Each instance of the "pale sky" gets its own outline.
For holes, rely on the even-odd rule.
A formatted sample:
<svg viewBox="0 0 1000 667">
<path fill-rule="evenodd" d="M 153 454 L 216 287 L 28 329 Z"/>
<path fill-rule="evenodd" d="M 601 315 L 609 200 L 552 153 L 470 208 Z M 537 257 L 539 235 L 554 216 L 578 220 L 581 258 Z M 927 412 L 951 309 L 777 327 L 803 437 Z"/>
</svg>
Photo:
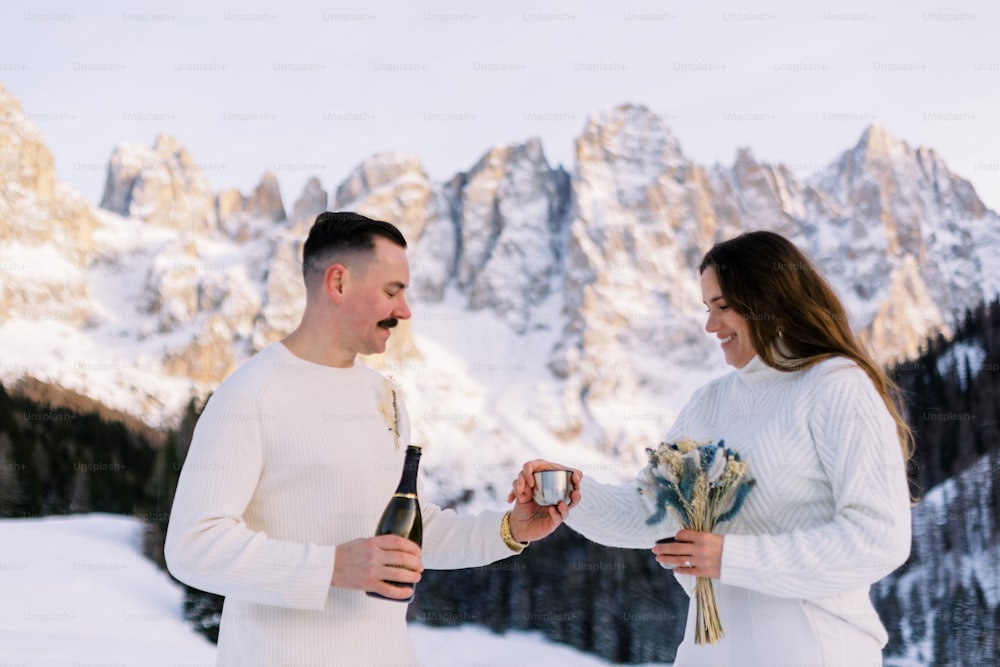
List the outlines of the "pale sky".
<svg viewBox="0 0 1000 667">
<path fill-rule="evenodd" d="M 18 98 L 54 153 L 58 177 L 96 204 L 102 195 L 107 160 L 119 142 L 152 143 L 159 132 L 171 133 L 202 167 L 214 191 L 235 187 L 248 194 L 268 168 L 278 174 L 286 210 L 297 200 L 307 179 L 315 174 L 330 193 L 360 161 L 378 151 L 398 151 L 418 156 L 432 179 L 441 182 L 470 167 L 490 148 L 540 137 L 550 164 L 572 167 L 575 141 L 590 115 L 624 103 L 643 104 L 664 118 L 688 156 L 702 165 L 731 165 L 739 148 L 749 146 L 758 160 L 784 164 L 803 177 L 814 172 L 854 145 L 868 124 L 877 123 L 912 146 L 934 147 L 953 171 L 971 181 L 989 208 L 1000 209 L 1000 4 L 992 0 L 917 0 L 913 2 L 700 2 L 619 0 L 614 2 L 317 2 L 164 2 L 9 0 L 0 5 L 0 81 Z"/>
</svg>

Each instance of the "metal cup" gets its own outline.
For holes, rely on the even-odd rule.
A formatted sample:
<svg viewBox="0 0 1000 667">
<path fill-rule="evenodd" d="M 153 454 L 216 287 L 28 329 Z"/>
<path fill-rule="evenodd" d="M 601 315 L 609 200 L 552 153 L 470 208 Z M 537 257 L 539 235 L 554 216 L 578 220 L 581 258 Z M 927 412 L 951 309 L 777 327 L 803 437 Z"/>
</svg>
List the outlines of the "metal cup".
<svg viewBox="0 0 1000 667">
<path fill-rule="evenodd" d="M 572 471 L 566 470 L 544 470 L 533 473 L 534 483 L 533 499 L 538 505 L 545 506 L 557 505 L 561 501 L 568 504 L 570 500 L 570 494 L 573 489 L 572 478 Z"/>
</svg>

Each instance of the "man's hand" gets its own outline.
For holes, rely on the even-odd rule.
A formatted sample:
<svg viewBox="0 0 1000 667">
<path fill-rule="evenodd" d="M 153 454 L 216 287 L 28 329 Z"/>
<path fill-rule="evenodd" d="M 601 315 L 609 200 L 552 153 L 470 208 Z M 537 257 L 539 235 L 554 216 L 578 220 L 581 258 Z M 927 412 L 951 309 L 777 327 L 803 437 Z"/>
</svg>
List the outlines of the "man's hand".
<svg viewBox="0 0 1000 667">
<path fill-rule="evenodd" d="M 515 540 L 523 542 L 534 541 L 543 538 L 553 532 L 569 515 L 569 508 L 580 501 L 579 487 L 583 476 L 581 471 L 543 460 L 536 460 L 525 463 L 514 483 L 507 502 L 517 501 L 510 515 L 511 533 Z M 554 469 L 572 470 L 573 489 L 570 495 L 570 504 L 561 501 L 557 506 L 540 506 L 533 500 L 534 472 Z"/>
<path fill-rule="evenodd" d="M 420 580 L 423 567 L 420 557 L 420 547 L 410 540 L 394 535 L 383 535 L 375 537 L 359 539 L 337 545 L 331 585 L 340 587 L 377 593 L 390 598 L 405 600 L 413 593 L 411 589 L 391 585 L 387 581 L 414 584 Z"/>
</svg>

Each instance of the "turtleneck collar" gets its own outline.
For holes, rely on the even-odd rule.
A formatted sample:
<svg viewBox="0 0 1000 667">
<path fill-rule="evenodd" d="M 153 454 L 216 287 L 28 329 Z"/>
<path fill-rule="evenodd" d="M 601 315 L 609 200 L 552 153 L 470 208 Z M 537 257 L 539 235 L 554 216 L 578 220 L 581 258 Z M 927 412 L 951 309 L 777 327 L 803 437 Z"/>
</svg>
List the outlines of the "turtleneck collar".
<svg viewBox="0 0 1000 667">
<path fill-rule="evenodd" d="M 754 383 L 766 381 L 781 376 L 782 372 L 769 366 L 761 359 L 759 355 L 755 355 L 746 365 L 736 371 L 738 378 L 745 382 Z"/>
</svg>

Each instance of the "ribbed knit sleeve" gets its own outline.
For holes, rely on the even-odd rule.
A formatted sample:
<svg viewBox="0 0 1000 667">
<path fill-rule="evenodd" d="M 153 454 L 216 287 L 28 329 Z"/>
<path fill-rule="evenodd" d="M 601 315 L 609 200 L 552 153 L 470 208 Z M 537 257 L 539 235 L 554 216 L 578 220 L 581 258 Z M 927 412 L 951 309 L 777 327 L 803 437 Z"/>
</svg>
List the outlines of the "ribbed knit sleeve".
<svg viewBox="0 0 1000 667">
<path fill-rule="evenodd" d="M 615 485 L 603 484 L 585 476 L 581 484 L 581 500 L 578 506 L 572 508 L 566 523 L 575 530 L 591 540 L 605 545 L 623 548 L 652 548 L 657 540 L 674 535 L 682 527 L 669 512 L 662 521 L 652 525 L 647 522 L 653 512 L 638 492 L 638 482 L 631 482 Z M 703 387 L 694 393 L 691 400 L 681 410 L 665 439 L 669 441 L 688 436 L 685 431 L 689 413 L 695 406 L 704 407 L 702 398 L 707 388 Z M 651 447 L 659 443 L 651 443 Z"/>
<path fill-rule="evenodd" d="M 635 483 L 616 485 L 604 484 L 585 476 L 582 481 L 580 490 L 581 498 L 580 503 L 571 509 L 566 524 L 592 541 L 609 546 L 624 548 L 652 548 L 658 539 L 672 536 L 681 528 L 669 515 L 662 521 L 652 525 L 647 522 L 652 512 L 641 499 Z"/>
<path fill-rule="evenodd" d="M 572 508 L 566 524 L 589 539 L 604 545 L 623 548 L 652 548 L 657 540 L 674 535 L 682 527 L 669 512 L 662 521 L 652 525 L 647 523 L 653 512 L 638 492 L 638 482 L 630 482 L 614 485 L 603 484 L 585 476 L 581 484 L 581 500 L 578 506 Z M 681 410 L 667 436 L 668 441 L 688 436 L 685 431 L 689 413 L 695 406 L 704 407 L 702 400 L 706 388 L 702 387 L 694 393 L 691 400 Z M 659 443 L 651 443 L 651 447 Z"/>
<path fill-rule="evenodd" d="M 197 424 L 192 445 L 181 472 L 166 538 L 165 557 L 169 571 L 180 580 L 199 589 L 256 603 L 303 609 L 322 609 L 327 601 L 336 547 L 271 539 L 265 533 L 249 530 L 243 518 L 264 468 L 260 423 L 262 412 L 253 397 L 232 388 L 223 388 L 212 396 Z"/>
<path fill-rule="evenodd" d="M 819 598 L 869 586 L 902 564 L 908 556 L 911 537 L 909 499 L 905 467 L 892 418 L 867 375 L 854 365 L 840 365 L 814 375 L 805 400 L 809 430 L 812 434 L 817 457 L 829 483 L 834 502 L 833 516 L 819 523 L 814 517 L 802 516 L 808 526 L 776 534 L 727 534 L 723 545 L 721 582 L 783 597 Z"/>
<path fill-rule="evenodd" d="M 424 545 L 422 551 L 422 559 L 425 567 L 432 569 L 455 569 L 481 566 L 516 555 L 500 538 L 500 526 L 504 511 L 484 511 L 476 515 L 465 515 L 429 504 L 423 505 L 424 533 Z"/>
</svg>

